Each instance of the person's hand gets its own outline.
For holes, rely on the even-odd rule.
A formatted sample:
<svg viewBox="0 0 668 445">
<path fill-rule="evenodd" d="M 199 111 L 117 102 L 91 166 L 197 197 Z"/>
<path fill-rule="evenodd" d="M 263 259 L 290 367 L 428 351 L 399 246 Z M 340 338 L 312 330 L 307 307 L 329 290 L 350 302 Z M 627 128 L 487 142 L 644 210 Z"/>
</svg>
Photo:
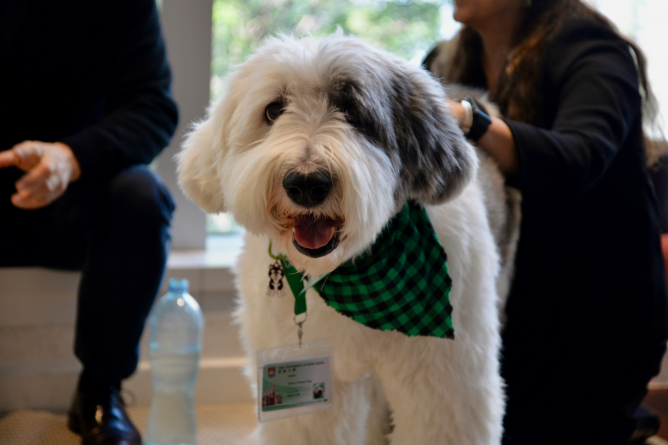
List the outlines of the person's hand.
<svg viewBox="0 0 668 445">
<path fill-rule="evenodd" d="M 514 138 L 510 129 L 506 123 L 501 119 L 495 116 L 491 116 L 491 124 L 487 130 L 478 141 L 474 142 L 476 146 L 487 152 L 497 163 L 501 171 L 508 176 L 519 174 L 519 160 Z M 457 120 L 461 129 L 467 114 L 460 102 L 451 101 L 446 99 L 445 102 L 450 108 L 452 114 Z"/>
<path fill-rule="evenodd" d="M 80 176 L 80 167 L 70 147 L 60 142 L 50 143 L 35 141 L 25 141 L 16 145 L 12 149 L 0 152 L 0 168 L 14 166 L 26 172 L 16 183 L 17 192 L 11 198 L 12 203 L 18 208 L 27 209 L 35 209 L 47 206 L 63 194 L 67 188 L 70 182 L 76 181 Z"/>
</svg>

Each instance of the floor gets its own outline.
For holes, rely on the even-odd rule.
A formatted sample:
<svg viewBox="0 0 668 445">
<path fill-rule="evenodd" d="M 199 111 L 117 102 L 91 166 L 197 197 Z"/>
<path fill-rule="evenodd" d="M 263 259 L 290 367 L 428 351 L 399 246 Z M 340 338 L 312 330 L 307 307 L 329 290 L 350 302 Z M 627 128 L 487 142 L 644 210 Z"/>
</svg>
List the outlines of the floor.
<svg viewBox="0 0 668 445">
<path fill-rule="evenodd" d="M 46 411 L 28 410 L 23 410 L 11 413 L 0 419 L 0 444 L 5 445 L 80 445 L 80 437 L 67 429 L 65 415 L 54 414 Z M 252 445 L 248 437 L 255 427 L 257 422 L 254 411 L 254 404 L 244 403 L 245 404 L 201 405 L 196 408 L 197 429 L 197 445 Z M 148 417 L 148 407 L 128 408 L 129 415 L 142 434 L 145 435 L 145 428 Z"/>
<path fill-rule="evenodd" d="M 66 416 L 38 410 L 24 410 L 11 413 L 0 419 L 0 444 L 5 445 L 80 445 L 80 437 L 72 433 L 65 426 Z M 239 404 L 211 405 L 199 405 L 196 409 L 198 429 L 198 445 L 252 445 L 249 436 L 257 424 L 253 403 L 243 403 Z M 661 417 L 661 428 L 658 435 L 647 441 L 648 445 L 668 445 L 668 390 L 654 390 L 649 393 L 643 403 Z M 149 407 L 132 407 L 127 411 L 144 436 Z"/>
<path fill-rule="evenodd" d="M 668 441 L 668 389 L 664 390 L 653 390 L 648 393 L 643 403 L 648 407 L 656 414 L 658 415 L 661 421 L 661 425 L 658 436 Z"/>
</svg>

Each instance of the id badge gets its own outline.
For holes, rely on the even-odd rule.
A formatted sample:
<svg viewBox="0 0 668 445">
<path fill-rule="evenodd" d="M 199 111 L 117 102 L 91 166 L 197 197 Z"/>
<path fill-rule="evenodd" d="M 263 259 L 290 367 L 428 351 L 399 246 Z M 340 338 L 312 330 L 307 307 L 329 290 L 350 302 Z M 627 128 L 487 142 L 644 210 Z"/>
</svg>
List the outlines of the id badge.
<svg viewBox="0 0 668 445">
<path fill-rule="evenodd" d="M 331 340 L 319 340 L 303 343 L 300 349 L 297 344 L 293 345 L 266 349 L 257 352 L 258 380 L 258 421 L 263 422 L 329 410 L 333 407 L 332 350 Z"/>
</svg>

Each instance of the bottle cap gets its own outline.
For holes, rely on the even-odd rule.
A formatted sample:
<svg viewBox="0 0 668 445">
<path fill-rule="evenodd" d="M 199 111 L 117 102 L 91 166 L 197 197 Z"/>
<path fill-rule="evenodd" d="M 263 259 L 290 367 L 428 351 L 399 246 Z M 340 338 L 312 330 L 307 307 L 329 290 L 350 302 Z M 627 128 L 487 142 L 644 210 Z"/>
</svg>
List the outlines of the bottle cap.
<svg viewBox="0 0 668 445">
<path fill-rule="evenodd" d="M 188 279 L 169 278 L 169 292 L 182 293 L 187 293 L 189 289 L 189 283 Z"/>
</svg>

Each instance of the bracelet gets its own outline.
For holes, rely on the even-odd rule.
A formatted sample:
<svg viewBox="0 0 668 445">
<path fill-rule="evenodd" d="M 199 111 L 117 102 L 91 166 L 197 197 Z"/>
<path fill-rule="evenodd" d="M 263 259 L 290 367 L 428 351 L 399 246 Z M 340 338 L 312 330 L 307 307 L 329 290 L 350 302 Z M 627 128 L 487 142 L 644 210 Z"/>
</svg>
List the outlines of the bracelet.
<svg viewBox="0 0 668 445">
<path fill-rule="evenodd" d="M 460 103 L 464 109 L 464 117 L 460 123 L 460 127 L 462 130 L 465 136 L 467 136 L 470 130 L 473 123 L 473 110 L 471 104 L 468 100 L 461 100 Z"/>
</svg>

